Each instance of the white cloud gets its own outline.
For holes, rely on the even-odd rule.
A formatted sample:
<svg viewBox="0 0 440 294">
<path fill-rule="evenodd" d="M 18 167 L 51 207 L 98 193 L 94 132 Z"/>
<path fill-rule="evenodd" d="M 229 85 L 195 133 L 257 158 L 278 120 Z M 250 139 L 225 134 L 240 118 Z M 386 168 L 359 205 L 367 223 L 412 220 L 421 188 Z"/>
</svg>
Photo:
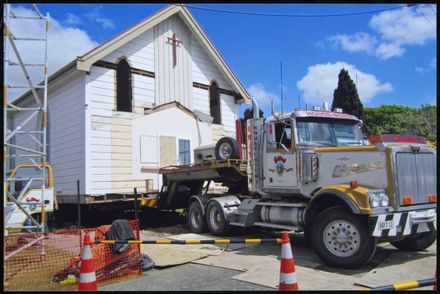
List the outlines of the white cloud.
<svg viewBox="0 0 440 294">
<path fill-rule="evenodd" d="M 405 52 L 405 46 L 423 45 L 430 40 L 436 39 L 436 16 L 428 5 L 418 5 L 415 7 L 405 7 L 401 9 L 389 11 L 385 11 L 373 16 L 370 20 L 369 25 L 373 31 L 374 35 L 362 32 L 359 32 L 352 35 L 343 34 L 339 34 L 329 37 L 328 40 L 332 41 L 335 45 L 340 47 L 348 52 L 359 52 L 363 51 L 367 53 L 373 54 L 381 59 L 387 59 L 393 57 L 401 57 Z"/>
<path fill-rule="evenodd" d="M 405 51 L 405 49 L 401 47 L 401 44 L 395 43 L 382 43 L 376 48 L 375 53 L 375 55 L 379 57 L 381 59 L 387 59 L 393 57 L 399 57 L 403 55 Z"/>
<path fill-rule="evenodd" d="M 413 8 L 406 7 L 398 10 L 390 11 L 386 11 L 372 17 L 369 23 L 370 27 L 378 33 L 382 41 L 374 53 L 381 59 L 387 59 L 393 57 L 398 57 L 403 55 L 405 50 L 402 46 L 411 45 L 423 45 L 428 41 L 436 38 L 436 18 L 431 9 L 428 6 L 424 5 Z"/>
<path fill-rule="evenodd" d="M 73 27 L 63 26 L 57 19 L 50 18 L 49 22 L 48 39 L 48 64 L 49 74 L 51 74 L 77 57 L 85 53 L 99 44 L 84 31 Z M 44 21 L 11 19 L 10 25 L 11 31 L 16 37 L 24 37 L 43 38 L 45 33 Z M 44 63 L 44 42 L 22 42 L 16 42 L 17 47 L 21 57 L 25 63 Z M 19 66 L 10 66 L 8 70 L 8 79 L 11 84 L 27 84 L 23 74 Z M 29 72 L 31 79 L 34 84 L 41 82 L 44 77 L 42 68 L 30 68 Z M 12 6 L 11 9 L 16 15 L 23 16 L 34 16 L 35 12 L 22 6 Z M 13 98 L 27 90 L 20 90 L 10 91 L 10 97 Z M 12 62 L 17 62 L 14 52 L 10 49 L 9 55 Z"/>
<path fill-rule="evenodd" d="M 420 74 L 434 71 L 436 68 L 436 57 L 434 57 L 429 63 L 424 66 L 417 66 L 413 69 L 418 73 L 420 73 Z"/>
<path fill-rule="evenodd" d="M 427 5 L 414 8 L 405 7 L 398 10 L 386 11 L 372 17 L 369 24 L 371 28 L 378 32 L 383 40 L 399 44 L 420 45 L 425 44 L 428 40 L 436 38 L 436 18 L 431 9 Z"/>
<path fill-rule="evenodd" d="M 71 13 L 67 13 L 67 19 L 63 22 L 66 24 L 73 25 L 77 25 L 83 23 L 81 19 L 77 16 Z"/>
<path fill-rule="evenodd" d="M 364 51 L 368 53 L 372 52 L 375 44 L 377 41 L 375 38 L 367 33 L 361 32 L 352 35 L 340 34 L 333 36 L 329 37 L 329 40 L 334 42 L 335 45 L 339 45 L 343 49 L 349 52 L 353 52 Z"/>
<path fill-rule="evenodd" d="M 357 88 L 359 97 L 363 103 L 367 103 L 377 95 L 383 93 L 393 91 L 393 86 L 389 83 L 381 84 L 379 80 L 374 75 L 362 72 L 353 65 L 342 62 L 338 62 L 334 63 L 318 64 L 308 67 L 308 73 L 297 83 L 298 89 L 303 92 L 302 96 L 303 102 L 315 105 L 321 105 L 325 102 L 331 103 L 333 100 L 333 94 L 338 84 L 338 76 L 341 69 L 346 69 L 355 83 L 357 79 Z"/>
<path fill-rule="evenodd" d="M 90 21 L 94 21 L 100 24 L 101 24 L 102 28 L 107 29 L 113 29 L 115 26 L 113 22 L 113 21 L 108 18 L 103 17 L 100 10 L 101 10 L 101 6 L 92 6 L 92 9 L 87 13 L 85 15 L 89 20 Z"/>
<path fill-rule="evenodd" d="M 270 114 L 271 104 L 272 99 L 273 101 L 276 106 L 280 105 L 280 100 L 279 96 L 273 93 L 268 92 L 261 83 L 255 83 L 248 87 L 248 91 L 251 95 L 252 97 L 256 99 L 259 105 L 260 109 L 264 110 L 268 110 Z"/>
<path fill-rule="evenodd" d="M 96 22 L 101 23 L 103 28 L 106 29 L 112 29 L 116 26 L 114 24 L 110 19 L 106 18 L 103 18 L 99 17 L 101 18 L 96 18 Z"/>
</svg>

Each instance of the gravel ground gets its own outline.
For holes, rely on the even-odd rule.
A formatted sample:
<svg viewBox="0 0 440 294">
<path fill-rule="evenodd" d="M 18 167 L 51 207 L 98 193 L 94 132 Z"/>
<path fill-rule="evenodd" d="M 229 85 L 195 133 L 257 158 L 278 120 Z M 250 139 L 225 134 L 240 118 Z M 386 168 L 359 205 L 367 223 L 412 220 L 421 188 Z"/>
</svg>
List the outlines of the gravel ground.
<svg viewBox="0 0 440 294">
<path fill-rule="evenodd" d="M 172 226 L 157 228 L 149 228 L 141 229 L 140 231 L 140 235 L 141 239 L 154 238 L 166 238 L 173 235 L 189 233 L 191 232 L 189 228 L 187 226 L 181 225 L 175 225 L 177 226 Z"/>
</svg>

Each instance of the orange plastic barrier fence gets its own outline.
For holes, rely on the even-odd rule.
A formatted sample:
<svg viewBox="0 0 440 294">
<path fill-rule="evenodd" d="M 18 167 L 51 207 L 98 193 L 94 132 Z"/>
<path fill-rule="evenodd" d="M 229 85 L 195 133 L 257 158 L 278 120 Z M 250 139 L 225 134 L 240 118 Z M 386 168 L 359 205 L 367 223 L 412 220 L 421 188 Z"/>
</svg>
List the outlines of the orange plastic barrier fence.
<svg viewBox="0 0 440 294">
<path fill-rule="evenodd" d="M 79 267 L 80 258 L 82 251 L 82 242 L 85 233 L 89 233 L 92 238 L 105 239 L 104 234 L 112 225 L 106 225 L 95 228 L 87 229 L 60 230 L 48 233 L 39 241 L 32 244 L 42 234 L 25 234 L 11 235 L 4 238 L 6 251 L 3 257 L 7 257 L 12 253 L 21 250 L 7 259 L 4 263 L 4 290 L 9 291 L 76 291 L 78 287 Z M 127 250 L 120 254 L 113 254 L 109 244 L 96 244 L 91 246 L 95 264 L 98 286 L 141 276 L 141 256 L 139 244 L 131 244 Z M 129 223 L 137 239 L 140 237 L 138 220 L 131 220 Z"/>
</svg>

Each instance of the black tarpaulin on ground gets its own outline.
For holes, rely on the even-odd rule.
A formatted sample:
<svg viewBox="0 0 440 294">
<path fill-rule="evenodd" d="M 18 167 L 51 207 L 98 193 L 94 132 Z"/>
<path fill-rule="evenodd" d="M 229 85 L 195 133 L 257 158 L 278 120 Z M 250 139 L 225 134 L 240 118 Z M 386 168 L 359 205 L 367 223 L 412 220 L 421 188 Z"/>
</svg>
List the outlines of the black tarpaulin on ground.
<svg viewBox="0 0 440 294">
<path fill-rule="evenodd" d="M 135 240 L 136 238 L 127 220 L 125 219 L 120 219 L 113 222 L 109 230 L 105 234 L 105 238 L 108 240 L 123 240 L 121 241 Z M 113 253 L 119 254 L 125 251 L 131 244 L 113 244 L 115 245 L 110 245 Z"/>
</svg>

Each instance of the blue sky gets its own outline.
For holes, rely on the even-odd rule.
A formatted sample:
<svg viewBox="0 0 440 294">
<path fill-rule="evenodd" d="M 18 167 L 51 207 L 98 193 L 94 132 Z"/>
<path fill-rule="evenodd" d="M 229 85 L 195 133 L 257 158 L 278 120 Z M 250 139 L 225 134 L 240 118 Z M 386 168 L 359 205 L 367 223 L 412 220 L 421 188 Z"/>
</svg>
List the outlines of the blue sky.
<svg viewBox="0 0 440 294">
<path fill-rule="evenodd" d="M 337 76 L 341 68 L 347 68 L 353 80 L 357 82 L 358 91 L 365 106 L 372 107 L 384 104 L 396 104 L 418 107 L 422 104 L 436 104 L 436 4 L 427 4 L 405 7 L 401 4 L 254 4 L 188 4 L 189 9 L 245 87 L 260 102 L 267 116 L 270 111 L 270 100 L 275 100 L 278 112 L 281 108 L 280 61 L 283 68 L 283 91 L 285 111 L 298 106 L 298 96 L 302 105 L 321 105 L 325 101 L 331 104 L 334 90 L 337 85 Z M 161 4 L 61 4 L 38 4 L 41 13 L 49 12 L 52 19 L 49 54 L 49 68 L 52 72 L 101 43 L 166 6 Z M 322 15 L 372 11 L 398 7 L 402 8 L 367 14 L 338 17 L 277 17 L 233 14 L 201 10 L 194 7 L 269 14 Z M 28 13 L 29 5 L 13 5 L 16 12 Z M 27 26 L 23 31 L 30 32 Z"/>
</svg>

